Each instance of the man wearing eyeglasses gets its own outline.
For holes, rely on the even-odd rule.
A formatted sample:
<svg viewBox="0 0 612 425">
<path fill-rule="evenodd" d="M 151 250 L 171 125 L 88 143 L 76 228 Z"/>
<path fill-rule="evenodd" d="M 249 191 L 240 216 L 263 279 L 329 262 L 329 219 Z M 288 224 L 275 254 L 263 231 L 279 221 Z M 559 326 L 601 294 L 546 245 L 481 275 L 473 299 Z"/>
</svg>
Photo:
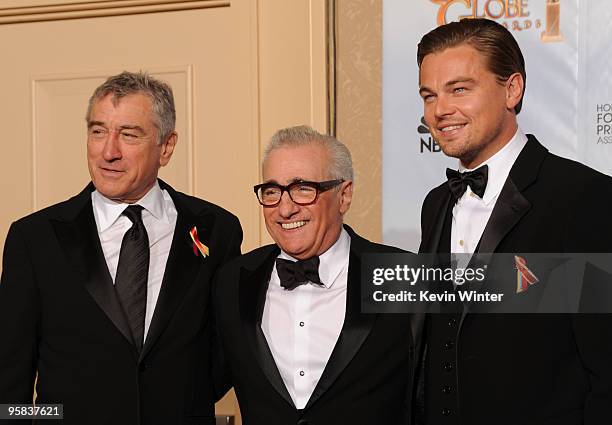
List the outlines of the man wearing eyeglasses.
<svg viewBox="0 0 612 425">
<path fill-rule="evenodd" d="M 349 209 L 353 195 L 353 171 L 350 153 L 344 145 L 333 137 L 320 134 L 305 125 L 281 130 L 274 135 L 265 152 L 263 163 L 263 183 L 254 187 L 269 233 L 276 243 L 255 250 L 229 263 L 220 273 L 217 289 L 217 320 L 224 356 L 234 384 L 244 422 L 252 425 L 289 424 L 400 424 L 408 421 L 414 347 L 409 315 L 362 314 L 360 290 L 361 256 L 369 252 L 400 252 L 395 248 L 375 244 L 361 237 L 343 223 L 343 217 Z"/>
</svg>

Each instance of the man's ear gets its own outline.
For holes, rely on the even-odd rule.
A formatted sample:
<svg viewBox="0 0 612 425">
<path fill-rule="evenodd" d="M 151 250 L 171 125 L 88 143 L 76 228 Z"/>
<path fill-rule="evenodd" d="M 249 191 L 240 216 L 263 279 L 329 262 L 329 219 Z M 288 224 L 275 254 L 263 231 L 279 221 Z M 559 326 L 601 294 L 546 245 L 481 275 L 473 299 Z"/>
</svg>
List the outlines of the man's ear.
<svg viewBox="0 0 612 425">
<path fill-rule="evenodd" d="M 174 130 L 162 145 L 161 144 L 161 149 L 159 162 L 161 167 L 165 166 L 169 161 L 172 155 L 178 140 L 178 134 Z"/>
<path fill-rule="evenodd" d="M 351 204 L 353 192 L 353 181 L 348 181 L 341 184 L 340 193 L 340 212 L 343 216 L 349 209 Z"/>
<path fill-rule="evenodd" d="M 524 80 L 522 75 L 518 72 L 511 75 L 508 79 L 505 84 L 506 88 L 506 107 L 510 110 L 514 110 L 515 106 L 519 103 L 522 98 L 524 91 Z"/>
</svg>

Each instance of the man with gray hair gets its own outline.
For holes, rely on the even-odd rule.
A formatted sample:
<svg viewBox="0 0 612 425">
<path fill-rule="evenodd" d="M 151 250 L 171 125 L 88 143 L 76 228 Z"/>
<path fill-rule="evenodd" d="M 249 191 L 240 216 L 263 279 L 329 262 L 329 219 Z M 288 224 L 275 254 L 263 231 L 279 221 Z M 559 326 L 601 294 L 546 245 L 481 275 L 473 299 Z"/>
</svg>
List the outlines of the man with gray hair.
<svg viewBox="0 0 612 425">
<path fill-rule="evenodd" d="M 379 423 L 398 424 L 407 423 L 410 413 L 411 390 L 414 374 L 414 345 L 411 330 L 411 315 L 365 314 L 361 312 L 361 288 L 360 277 L 362 256 L 367 253 L 401 252 L 396 248 L 375 244 L 358 235 L 342 221 L 351 204 L 353 193 L 353 172 L 350 152 L 340 141 L 304 126 L 279 130 L 268 144 L 263 161 L 263 183 L 255 186 L 254 191 L 262 207 L 267 230 L 276 244 L 264 246 L 236 259 L 223 268 L 215 285 L 217 320 L 223 355 L 234 384 L 244 422 L 253 425 L 315 424 L 319 425 L 344 423 L 369 425 Z"/>
<path fill-rule="evenodd" d="M 110 78 L 94 91 L 87 110 L 87 159 L 92 182 L 77 196 L 16 221 L 10 228 L 5 245 L 0 293 L 0 404 L 32 403 L 36 375 L 36 404 L 62 404 L 64 424 L 214 424 L 215 391 L 212 364 L 216 359 L 209 306 L 210 280 L 220 265 L 240 254 L 242 232 L 237 218 L 214 204 L 177 192 L 157 177 L 159 168 L 168 164 L 177 142 L 173 93 L 168 85 L 144 73 L 124 72 Z"/>
</svg>

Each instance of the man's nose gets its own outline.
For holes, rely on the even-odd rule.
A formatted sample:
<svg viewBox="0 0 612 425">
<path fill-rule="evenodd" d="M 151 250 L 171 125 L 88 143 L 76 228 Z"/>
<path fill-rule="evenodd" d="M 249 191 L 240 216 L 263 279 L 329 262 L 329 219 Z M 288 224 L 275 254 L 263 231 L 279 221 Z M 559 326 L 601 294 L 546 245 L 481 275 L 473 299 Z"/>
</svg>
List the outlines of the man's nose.
<svg viewBox="0 0 612 425">
<path fill-rule="evenodd" d="M 434 112 L 436 117 L 443 117 L 451 114 L 455 112 L 455 107 L 451 100 L 445 95 L 437 95 L 436 102 Z"/>
<path fill-rule="evenodd" d="M 280 201 L 277 208 L 280 215 L 284 218 L 288 218 L 290 217 L 299 211 L 299 205 L 293 202 L 289 195 L 290 194 L 286 191 L 282 193 Z"/>
<path fill-rule="evenodd" d="M 119 132 L 114 131 L 110 131 L 105 141 L 103 153 L 103 158 L 107 161 L 111 161 L 115 160 L 120 159 L 122 155 L 121 153 L 119 136 Z"/>
</svg>

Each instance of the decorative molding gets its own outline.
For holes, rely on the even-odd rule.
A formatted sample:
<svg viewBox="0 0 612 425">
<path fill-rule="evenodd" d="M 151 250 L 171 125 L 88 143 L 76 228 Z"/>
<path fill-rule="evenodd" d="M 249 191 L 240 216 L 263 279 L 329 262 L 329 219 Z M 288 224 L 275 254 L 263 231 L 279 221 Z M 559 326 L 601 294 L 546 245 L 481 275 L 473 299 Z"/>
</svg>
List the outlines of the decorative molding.
<svg viewBox="0 0 612 425">
<path fill-rule="evenodd" d="M 337 50 L 336 75 L 337 81 L 336 114 L 337 136 L 347 145 L 351 152 L 356 176 L 356 196 L 353 196 L 350 212 L 345 216 L 345 221 L 355 227 L 361 235 L 375 241 L 381 241 L 382 231 L 382 75 L 382 2 L 378 0 L 335 0 L 337 4 Z"/>
<path fill-rule="evenodd" d="M 98 1 L 88 1 L 77 3 L 52 4 L 24 7 L 14 7 L 0 8 L 0 25 L 74 19 L 116 16 L 189 10 L 211 8 L 230 7 L 230 0 L 124 0 Z"/>
<path fill-rule="evenodd" d="M 327 130 L 329 134 L 335 137 L 337 131 L 336 126 L 336 55 L 337 39 L 336 35 L 337 23 L 337 7 L 336 0 L 326 0 L 327 12 L 326 18 L 327 44 L 327 99 L 328 105 Z"/>
</svg>

